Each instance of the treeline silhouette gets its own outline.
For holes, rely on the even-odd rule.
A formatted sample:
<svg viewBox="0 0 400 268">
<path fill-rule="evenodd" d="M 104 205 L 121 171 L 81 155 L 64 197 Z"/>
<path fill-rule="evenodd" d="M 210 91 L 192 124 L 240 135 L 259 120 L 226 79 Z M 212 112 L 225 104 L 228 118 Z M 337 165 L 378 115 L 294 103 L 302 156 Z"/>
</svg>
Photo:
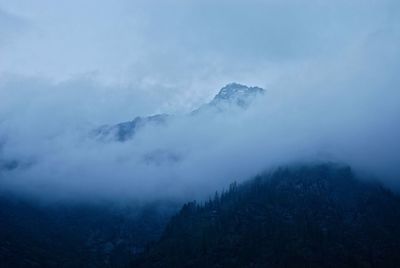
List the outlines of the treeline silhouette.
<svg viewBox="0 0 400 268">
<path fill-rule="evenodd" d="M 159 241 L 149 247 L 131 263 L 132 267 L 400 267 L 400 197 L 379 184 L 357 179 L 350 168 L 332 164 L 286 167 L 256 177 L 250 181 L 239 185 L 234 183 L 225 191 L 218 193 L 208 201 L 201 204 L 194 201 L 184 205 L 179 213 L 171 219 Z"/>
</svg>

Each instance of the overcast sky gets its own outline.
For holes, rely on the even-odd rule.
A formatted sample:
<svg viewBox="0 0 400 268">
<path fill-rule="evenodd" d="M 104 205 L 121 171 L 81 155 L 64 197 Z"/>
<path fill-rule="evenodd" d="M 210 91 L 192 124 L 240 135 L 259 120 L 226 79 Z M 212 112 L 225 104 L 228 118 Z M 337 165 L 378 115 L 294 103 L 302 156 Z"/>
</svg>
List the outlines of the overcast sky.
<svg viewBox="0 0 400 268">
<path fill-rule="evenodd" d="M 288 70 L 317 59 L 334 56 L 365 40 L 369 36 L 382 32 L 397 30 L 398 26 L 399 2 L 383 0 L 342 0 L 334 1 L 312 0 L 307 1 L 289 0 L 252 0 L 248 1 L 226 0 L 184 1 L 180 0 L 114 1 L 84 0 L 55 1 L 47 0 L 0 0 L 0 74 L 5 75 L 18 75 L 44 78 L 56 81 L 88 77 L 113 86 L 131 85 L 134 89 L 156 90 L 162 92 L 165 109 L 188 109 L 213 95 L 217 88 L 228 82 L 234 81 L 265 86 L 286 75 Z M 168 106 L 167 101 L 174 104 Z"/>
<path fill-rule="evenodd" d="M 305 0 L 222 0 L 182 1 L 72 0 L 65 1 L 37 0 L 0 0 L 0 157 L 8 159 L 23 159 L 35 162 L 34 167 L 4 175 L 2 180 L 16 188 L 46 189 L 50 192 L 57 188 L 80 193 L 85 188 L 90 188 L 91 193 L 157 196 L 160 189 L 170 189 L 169 194 L 191 193 L 201 186 L 205 193 L 228 184 L 236 174 L 241 180 L 280 163 L 320 158 L 349 163 L 395 184 L 399 174 L 400 99 L 400 2 L 396 0 Z M 222 119 L 198 118 L 195 123 L 184 120 L 172 123 L 164 132 L 145 130 L 141 137 L 123 145 L 101 144 L 87 140 L 87 131 L 101 125 L 130 120 L 137 116 L 158 113 L 183 114 L 210 100 L 223 85 L 234 81 L 267 89 L 266 97 L 245 113 Z M 184 159 L 180 165 L 149 167 L 138 160 L 147 153 L 159 150 L 176 150 Z"/>
</svg>

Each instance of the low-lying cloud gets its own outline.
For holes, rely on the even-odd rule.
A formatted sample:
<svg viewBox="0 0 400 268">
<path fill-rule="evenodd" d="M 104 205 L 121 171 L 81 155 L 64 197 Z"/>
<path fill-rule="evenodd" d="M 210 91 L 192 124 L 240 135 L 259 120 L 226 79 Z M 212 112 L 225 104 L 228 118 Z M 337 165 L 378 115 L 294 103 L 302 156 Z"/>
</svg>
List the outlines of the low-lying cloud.
<svg viewBox="0 0 400 268">
<path fill-rule="evenodd" d="M 0 173 L 0 184 L 3 189 L 33 194 L 52 199 L 79 199 L 98 198 L 152 200 L 168 198 L 182 199 L 204 197 L 236 180 L 240 181 L 275 166 L 295 162 L 331 161 L 349 164 L 358 171 L 380 178 L 384 183 L 395 186 L 400 182 L 400 88 L 400 51 L 400 23 L 393 15 L 397 6 L 394 1 L 370 2 L 370 6 L 362 5 L 362 12 L 357 15 L 344 9 L 344 4 L 311 7 L 311 19 L 326 25 L 327 33 L 318 27 L 280 28 L 285 22 L 281 19 L 275 28 L 272 20 L 257 13 L 254 19 L 260 24 L 255 32 L 248 35 L 248 43 L 257 42 L 253 37 L 273 32 L 271 47 L 262 45 L 269 40 L 263 38 L 253 55 L 246 54 L 253 48 L 241 38 L 237 45 L 231 44 L 218 62 L 214 61 L 209 70 L 198 68 L 187 70 L 188 64 L 177 65 L 160 56 L 157 60 L 149 58 L 153 64 L 161 63 L 153 69 L 145 65 L 147 78 L 120 84 L 98 82 L 96 76 L 86 75 L 61 81 L 42 78 L 27 78 L 23 74 L 3 75 L 0 85 L 0 160 L 10 165 Z M 224 113 L 206 113 L 188 117 L 187 112 L 212 98 L 225 83 L 234 81 L 264 87 L 267 91 L 246 110 L 236 108 Z M 176 113 L 162 126 L 149 125 L 140 129 L 131 140 L 121 142 L 98 140 L 90 133 L 102 124 L 112 124 L 133 119 L 136 115 L 148 115 L 161 112 Z M 214 32 L 209 33 L 206 26 L 215 23 L 204 21 L 205 27 L 195 17 L 188 20 L 204 36 L 224 36 L 232 42 L 235 31 L 229 28 L 210 11 L 209 16 L 219 22 Z M 220 50 L 218 40 L 208 40 L 211 44 L 199 43 L 199 54 L 184 51 L 201 65 Z M 177 43 L 180 38 L 197 41 L 195 37 L 181 36 L 187 32 L 186 28 L 171 32 L 176 41 L 166 37 L 166 49 L 176 56 L 181 56 Z M 181 73 L 182 80 L 172 84 L 158 76 L 161 72 L 159 66 L 173 69 L 173 73 Z M 293 6 L 299 5 L 295 0 L 287 4 L 275 4 L 275 10 L 279 10 L 289 19 Z M 157 20 L 140 26 L 156 40 L 158 31 L 154 25 Z M 195 4 L 185 7 L 175 2 L 177 12 L 183 16 L 189 7 L 198 8 Z M 237 29 L 238 36 L 256 22 L 243 20 L 243 29 Z M 163 45 L 152 43 L 147 53 L 163 49 Z M 384 11 L 388 18 L 372 13 L 377 8 Z M 294 31 L 284 36 L 276 32 L 288 28 Z M 195 44 L 190 42 L 184 45 L 186 49 L 195 48 Z M 243 60 L 243 65 L 232 67 L 238 60 Z M 203 79 L 194 79 L 196 70 Z M 353 1 L 352 6 L 361 6 L 361 2 Z M 315 10 L 326 12 L 316 17 Z M 285 45 L 280 52 L 276 51 L 281 43 Z M 230 13 L 235 14 L 237 10 L 229 6 Z M 305 16 L 299 16 L 298 21 L 305 21 Z M 341 38 L 327 38 L 331 34 Z M 134 65 L 134 70 L 140 70 L 140 66 Z M 296 41 L 306 39 L 296 46 Z M 234 25 L 242 25 L 238 19 Z M 145 9 L 152 8 L 142 3 Z M 141 16 L 150 16 L 146 11 Z M 258 5 L 255 0 L 250 6 Z M 267 1 L 270 6 L 275 2 Z"/>
</svg>

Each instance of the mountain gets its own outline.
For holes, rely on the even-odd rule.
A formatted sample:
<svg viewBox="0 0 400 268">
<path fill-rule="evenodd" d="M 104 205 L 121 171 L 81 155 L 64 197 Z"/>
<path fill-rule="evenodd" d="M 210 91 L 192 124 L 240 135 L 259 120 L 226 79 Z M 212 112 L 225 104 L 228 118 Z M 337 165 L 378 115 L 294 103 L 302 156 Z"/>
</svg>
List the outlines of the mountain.
<svg viewBox="0 0 400 268">
<path fill-rule="evenodd" d="M 5 194 L 0 194 L 0 267 L 5 268 L 48 267 L 62 267 L 66 268 L 87 267 L 126 267 L 135 255 L 143 250 L 148 243 L 159 238 L 171 214 L 176 211 L 176 205 L 167 203 L 161 204 L 149 204 L 145 206 L 110 204 L 112 203 L 42 204 L 36 200 Z"/>
<path fill-rule="evenodd" d="M 281 168 L 272 173 L 259 176 L 242 185 L 232 184 L 228 190 L 221 193 L 216 193 L 213 199 L 201 204 L 194 201 L 184 205 L 179 213 L 171 219 L 160 240 L 132 263 L 133 267 L 400 267 L 400 197 L 380 185 L 357 178 L 349 168 L 330 164 Z"/>
<path fill-rule="evenodd" d="M 236 83 L 230 83 L 222 88 L 216 96 L 208 103 L 195 110 L 188 114 L 188 116 L 194 116 L 206 111 L 219 112 L 229 112 L 230 108 L 237 107 L 244 109 L 248 108 L 256 98 L 265 93 L 264 89 L 257 87 L 250 87 Z M 120 123 L 113 125 L 105 125 L 100 127 L 94 131 L 94 135 L 101 140 L 115 140 L 121 142 L 131 139 L 135 134 L 138 131 L 144 126 L 151 125 L 161 126 L 166 124 L 173 115 L 163 114 L 157 114 L 150 116 L 136 117 L 134 120 Z"/>
<path fill-rule="evenodd" d="M 64 203 L 44 204 L 26 197 L 20 197 L 0 192 L 0 267 L 177 267 L 360 267 L 400 267 L 400 197 L 379 184 L 357 177 L 349 167 L 331 164 L 282 167 L 261 175 L 241 184 L 232 183 L 227 190 L 217 193 L 207 201 L 198 203 L 194 201 L 187 203 L 178 211 L 176 203 L 163 202 L 138 206 L 133 204 L 89 203 Z"/>
<path fill-rule="evenodd" d="M 261 88 L 257 87 L 250 87 L 236 83 L 230 83 L 222 88 L 219 92 L 214 98 L 208 105 L 217 106 L 225 103 L 223 102 L 237 105 L 241 107 L 246 108 L 250 105 L 253 100 L 260 95 L 264 94 L 265 90 Z"/>
<path fill-rule="evenodd" d="M 151 124 L 156 125 L 160 125 L 165 124 L 167 120 L 170 116 L 166 114 L 158 114 L 153 116 L 141 117 L 136 117 L 133 121 L 124 122 L 114 125 L 106 125 L 99 128 L 95 131 L 96 136 L 103 138 L 108 137 L 112 137 L 118 141 L 122 142 L 128 140 L 133 137 L 136 132 L 141 128 L 146 125 L 150 125 Z"/>
</svg>

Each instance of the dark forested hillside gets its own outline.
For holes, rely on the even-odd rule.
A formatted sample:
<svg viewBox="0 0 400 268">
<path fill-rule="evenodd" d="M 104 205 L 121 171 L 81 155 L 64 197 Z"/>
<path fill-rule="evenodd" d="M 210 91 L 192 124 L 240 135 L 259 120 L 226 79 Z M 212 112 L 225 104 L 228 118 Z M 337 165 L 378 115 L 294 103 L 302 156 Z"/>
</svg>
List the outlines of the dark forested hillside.
<svg viewBox="0 0 400 268">
<path fill-rule="evenodd" d="M 185 204 L 179 213 L 172 218 L 159 242 L 154 245 L 132 264 L 133 267 L 400 267 L 400 198 L 380 185 L 365 181 L 358 180 L 349 168 L 330 165 L 319 165 L 309 167 L 281 168 L 270 174 L 259 176 L 242 185 L 232 184 L 228 190 L 216 195 L 213 199 L 203 204 L 192 202 Z"/>
<path fill-rule="evenodd" d="M 174 205 L 162 204 L 154 204 L 143 207 L 114 205 L 109 203 L 103 204 L 41 204 L 32 200 L 3 194 L 0 198 L 0 268 L 37 267 L 66 267 L 70 268 L 85 267 L 127 267 L 132 257 L 143 250 L 146 244 L 153 240 L 158 239 L 173 210 Z"/>
<path fill-rule="evenodd" d="M 206 203 L 190 202 L 184 205 L 179 213 L 170 218 L 177 205 L 164 203 L 141 207 L 106 204 L 58 204 L 45 205 L 32 200 L 5 195 L 0 196 L 0 267 L 400 267 L 400 197 L 376 183 L 358 179 L 348 167 L 327 164 L 323 165 L 280 168 L 270 173 L 258 176 L 240 185 L 234 183 L 226 190 L 216 194 Z"/>
</svg>

